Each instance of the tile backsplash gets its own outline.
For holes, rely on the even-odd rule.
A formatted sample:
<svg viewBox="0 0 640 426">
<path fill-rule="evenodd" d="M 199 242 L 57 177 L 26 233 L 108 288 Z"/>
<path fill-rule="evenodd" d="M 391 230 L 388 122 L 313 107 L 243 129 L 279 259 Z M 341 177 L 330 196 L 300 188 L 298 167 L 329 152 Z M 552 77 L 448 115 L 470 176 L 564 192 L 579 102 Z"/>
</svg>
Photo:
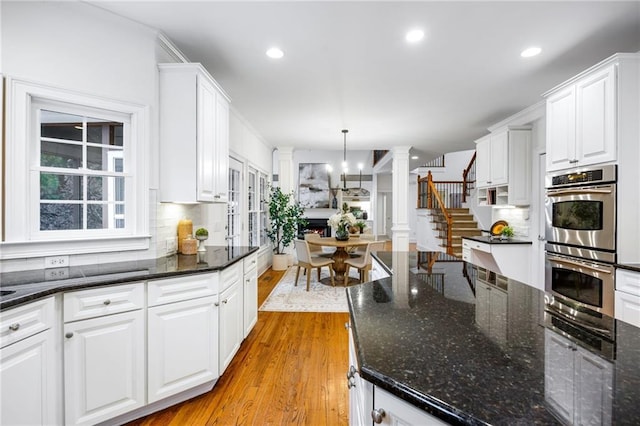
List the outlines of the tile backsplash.
<svg viewBox="0 0 640 426">
<path fill-rule="evenodd" d="M 492 210 L 492 218 L 493 222 L 500 220 L 507 221 L 514 230 L 515 238 L 525 238 L 529 237 L 530 220 L 529 219 L 529 208 L 504 208 L 494 207 Z"/>
</svg>

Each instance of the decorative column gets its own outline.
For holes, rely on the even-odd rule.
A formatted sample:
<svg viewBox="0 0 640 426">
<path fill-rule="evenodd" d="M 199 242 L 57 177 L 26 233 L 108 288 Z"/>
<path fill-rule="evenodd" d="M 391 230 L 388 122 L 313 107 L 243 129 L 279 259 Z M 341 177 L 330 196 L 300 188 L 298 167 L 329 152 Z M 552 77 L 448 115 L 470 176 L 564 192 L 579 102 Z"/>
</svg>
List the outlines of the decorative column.
<svg viewBox="0 0 640 426">
<path fill-rule="evenodd" d="M 408 221 L 408 204 L 409 200 L 408 196 L 409 186 L 409 154 L 410 146 L 400 146 L 392 148 L 392 189 L 393 197 L 392 220 L 392 239 L 393 251 L 409 251 L 409 245 L 410 229 Z"/>
<path fill-rule="evenodd" d="M 279 178 L 278 185 L 281 189 L 283 193 L 290 193 L 291 191 L 296 189 L 295 186 L 293 168 L 294 168 L 293 153 L 293 147 L 278 147 L 278 162 L 279 166 L 278 175 Z"/>
</svg>

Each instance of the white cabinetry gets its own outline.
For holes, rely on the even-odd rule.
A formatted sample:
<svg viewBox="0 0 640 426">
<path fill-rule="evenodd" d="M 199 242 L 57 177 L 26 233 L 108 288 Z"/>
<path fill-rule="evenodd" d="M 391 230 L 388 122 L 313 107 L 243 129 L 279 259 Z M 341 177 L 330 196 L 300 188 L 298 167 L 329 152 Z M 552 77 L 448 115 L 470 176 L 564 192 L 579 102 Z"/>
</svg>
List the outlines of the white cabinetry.
<svg viewBox="0 0 640 426">
<path fill-rule="evenodd" d="M 578 346 L 566 338 L 548 329 L 545 329 L 545 399 L 556 414 L 569 424 L 597 424 L 606 425 L 611 424 L 612 404 L 613 369 L 612 363 Z"/>
<path fill-rule="evenodd" d="M 160 193 L 161 201 L 170 202 L 226 202 L 228 188 L 229 98 L 201 64 L 160 64 L 160 171 Z"/>
<path fill-rule="evenodd" d="M 618 150 L 621 150 L 621 160 L 627 151 L 624 145 L 637 143 L 637 116 L 638 110 L 637 95 L 638 79 L 637 74 L 638 56 L 634 54 L 616 54 L 576 76 L 546 93 L 547 121 L 546 145 L 547 171 L 554 171 L 614 161 L 618 160 Z"/>
<path fill-rule="evenodd" d="M 627 322 L 640 328 L 640 273 L 627 270 L 617 269 L 616 274 L 615 309 L 615 318 Z"/>
<path fill-rule="evenodd" d="M 223 289 L 220 295 L 220 317 L 219 361 L 220 365 L 219 369 L 220 375 L 222 375 L 237 352 L 244 337 L 243 326 L 243 291 L 241 282 L 243 274 L 243 265 L 241 261 L 220 272 L 220 281 Z"/>
<path fill-rule="evenodd" d="M 373 408 L 373 384 L 361 378 L 359 371 L 359 365 L 357 359 L 355 346 L 352 332 L 348 324 L 347 325 L 349 332 L 349 366 L 347 372 L 347 384 L 349 391 L 349 424 L 355 426 L 371 424 L 371 412 Z"/>
<path fill-rule="evenodd" d="M 507 344 L 507 321 L 508 305 L 507 278 L 500 276 L 496 276 L 496 285 L 492 285 L 485 281 L 478 279 L 476 281 L 476 301 L 475 308 L 477 325 L 490 339 L 501 345 Z M 479 275 L 483 273 L 480 269 Z"/>
<path fill-rule="evenodd" d="M 60 353 L 56 352 L 54 338 L 54 297 L 46 299 L 15 308 L 0 313 L 0 339 L 1 343 L 0 356 L 0 424 L 9 425 L 26 424 L 31 425 L 62 424 L 62 412 L 59 408 L 57 395 L 61 392 L 56 380 L 61 369 Z"/>
<path fill-rule="evenodd" d="M 205 383 L 218 379 L 218 274 L 202 274 L 148 282 L 148 375 L 149 403 L 155 402 Z"/>
<path fill-rule="evenodd" d="M 64 373 L 65 395 L 65 424 L 94 424 L 141 407 L 145 404 L 145 350 L 144 283 L 98 288 L 64 294 Z"/>
<path fill-rule="evenodd" d="M 257 322 L 258 310 L 258 285 L 257 262 L 257 254 L 252 254 L 244 259 L 243 263 L 244 265 L 243 298 L 244 305 L 243 316 L 243 325 L 244 337 L 246 338 Z"/>
<path fill-rule="evenodd" d="M 479 205 L 528 205 L 530 201 L 531 175 L 530 153 L 531 145 L 531 131 L 529 127 L 510 127 L 496 132 L 477 141 L 476 142 L 477 157 L 476 162 L 477 166 L 476 171 L 478 186 L 477 192 Z"/>
<path fill-rule="evenodd" d="M 443 426 L 449 424 L 443 421 L 389 393 L 376 385 L 374 395 L 374 408 L 372 412 L 372 418 L 374 418 L 374 423 L 379 424 L 392 426 L 403 425 L 428 426 Z"/>
<path fill-rule="evenodd" d="M 371 281 L 389 277 L 390 275 L 387 271 L 378 260 L 372 257 L 372 258 Z"/>
</svg>

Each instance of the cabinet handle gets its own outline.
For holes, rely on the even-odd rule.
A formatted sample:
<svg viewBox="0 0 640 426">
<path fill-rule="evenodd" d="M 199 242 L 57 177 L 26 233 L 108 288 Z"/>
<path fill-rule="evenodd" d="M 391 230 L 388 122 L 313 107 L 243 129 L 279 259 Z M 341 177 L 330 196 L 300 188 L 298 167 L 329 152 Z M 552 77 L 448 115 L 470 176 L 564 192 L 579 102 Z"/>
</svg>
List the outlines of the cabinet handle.
<svg viewBox="0 0 640 426">
<path fill-rule="evenodd" d="M 228 303 L 228 299 L 226 299 L 222 301 L 225 305 L 226 304 Z"/>
<path fill-rule="evenodd" d="M 349 322 L 345 322 L 344 327 L 346 327 L 344 328 L 348 330 L 350 329 L 350 325 Z"/>
<path fill-rule="evenodd" d="M 356 387 L 356 383 L 350 379 L 349 378 L 347 386 L 349 390 L 350 389 L 354 387 Z"/>
<path fill-rule="evenodd" d="M 352 379 L 355 375 L 356 371 L 357 372 L 354 366 L 352 365 L 351 365 L 347 373 L 347 378 L 348 380 Z"/>
<path fill-rule="evenodd" d="M 73 332 L 67 332 L 65 335 L 66 338 L 72 338 L 74 334 Z"/>
<path fill-rule="evenodd" d="M 13 331 L 17 331 L 20 327 L 20 323 L 14 323 L 9 326 L 9 330 Z"/>
<path fill-rule="evenodd" d="M 573 164 L 578 162 L 580 160 L 576 159 L 572 159 L 574 160 L 570 160 L 569 163 Z"/>
<path fill-rule="evenodd" d="M 112 302 L 108 299 L 106 300 L 102 303 L 106 306 L 110 305 L 111 303 Z"/>
<path fill-rule="evenodd" d="M 220 304 L 219 302 L 215 302 L 214 305 L 215 306 L 217 307 L 221 305 Z"/>
<path fill-rule="evenodd" d="M 373 420 L 374 423 L 378 424 L 382 423 L 384 418 L 386 414 L 384 410 L 385 409 L 379 408 L 371 411 L 371 416 Z"/>
</svg>

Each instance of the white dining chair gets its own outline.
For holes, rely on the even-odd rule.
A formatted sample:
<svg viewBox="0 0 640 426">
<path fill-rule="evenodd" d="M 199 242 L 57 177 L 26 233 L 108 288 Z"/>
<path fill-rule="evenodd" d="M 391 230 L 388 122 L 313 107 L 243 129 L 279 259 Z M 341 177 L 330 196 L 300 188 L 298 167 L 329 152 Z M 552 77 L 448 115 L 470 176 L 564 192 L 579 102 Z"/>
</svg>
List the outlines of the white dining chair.
<svg viewBox="0 0 640 426">
<path fill-rule="evenodd" d="M 346 266 L 344 280 L 345 284 L 348 283 L 350 266 L 359 270 L 360 282 L 368 281 L 368 274 L 372 267 L 371 251 L 372 252 L 384 249 L 385 241 L 372 241 L 366 245 L 366 249 L 364 255 L 359 257 L 346 259 L 344 262 Z"/>
<path fill-rule="evenodd" d="M 333 265 L 335 260 L 319 256 L 312 256 L 307 241 L 296 239 L 294 241 L 296 253 L 298 261 L 295 280 L 295 286 L 297 286 L 299 276 L 300 268 L 305 268 L 307 280 L 307 285 L 306 290 L 309 292 L 310 284 L 311 269 L 317 269 L 318 280 L 320 280 L 321 268 L 325 266 L 329 268 L 331 282 L 334 287 L 335 285 Z"/>
</svg>

